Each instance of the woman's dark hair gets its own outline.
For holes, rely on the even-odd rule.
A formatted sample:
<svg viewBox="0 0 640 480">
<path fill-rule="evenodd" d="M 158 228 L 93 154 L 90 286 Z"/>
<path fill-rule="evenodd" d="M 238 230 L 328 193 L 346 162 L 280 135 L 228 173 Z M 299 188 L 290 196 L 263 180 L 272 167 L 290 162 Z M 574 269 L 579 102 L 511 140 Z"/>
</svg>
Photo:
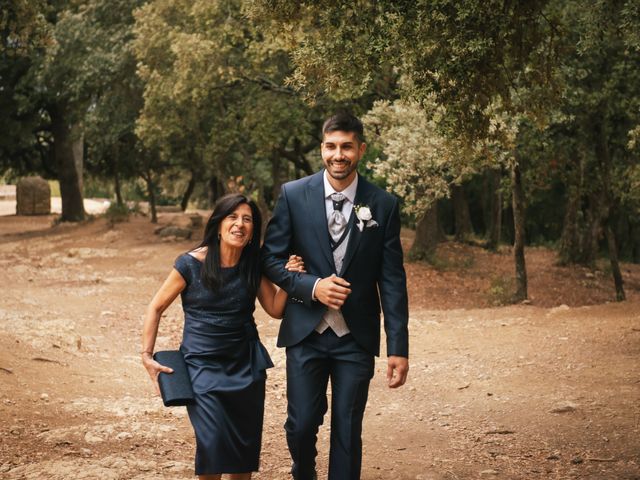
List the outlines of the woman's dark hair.
<svg viewBox="0 0 640 480">
<path fill-rule="evenodd" d="M 202 267 L 201 275 L 204 285 L 214 292 L 220 289 L 222 285 L 219 228 L 223 219 L 234 212 L 240 205 L 247 204 L 251 209 L 253 220 L 253 234 L 252 238 L 242 251 L 239 263 L 240 274 L 251 293 L 256 294 L 260 284 L 260 238 L 262 226 L 261 213 L 255 202 L 242 194 L 226 194 L 218 200 L 211 215 L 206 224 L 203 241 L 197 248 L 207 247 L 207 253 Z"/>
</svg>

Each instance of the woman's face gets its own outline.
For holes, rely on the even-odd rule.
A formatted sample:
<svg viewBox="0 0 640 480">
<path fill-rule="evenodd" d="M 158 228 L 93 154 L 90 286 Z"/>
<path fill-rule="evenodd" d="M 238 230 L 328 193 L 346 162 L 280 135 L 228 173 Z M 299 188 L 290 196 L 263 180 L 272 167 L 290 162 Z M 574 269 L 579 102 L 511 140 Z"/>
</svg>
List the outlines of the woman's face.
<svg viewBox="0 0 640 480">
<path fill-rule="evenodd" d="M 221 221 L 219 232 L 221 245 L 234 248 L 244 248 L 252 238 L 253 234 L 253 218 L 251 209 L 248 204 L 240 204 L 235 210 Z"/>
</svg>

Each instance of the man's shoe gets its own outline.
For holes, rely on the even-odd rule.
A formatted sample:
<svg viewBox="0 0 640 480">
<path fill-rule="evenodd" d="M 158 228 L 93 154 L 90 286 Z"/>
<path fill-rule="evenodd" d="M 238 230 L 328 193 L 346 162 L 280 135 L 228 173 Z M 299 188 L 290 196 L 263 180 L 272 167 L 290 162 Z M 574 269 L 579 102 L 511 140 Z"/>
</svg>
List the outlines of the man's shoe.
<svg viewBox="0 0 640 480">
<path fill-rule="evenodd" d="M 317 473 L 315 470 L 312 475 L 311 480 L 317 480 L 318 478 Z M 294 476 L 294 480 L 296 480 L 295 478 Z"/>
</svg>

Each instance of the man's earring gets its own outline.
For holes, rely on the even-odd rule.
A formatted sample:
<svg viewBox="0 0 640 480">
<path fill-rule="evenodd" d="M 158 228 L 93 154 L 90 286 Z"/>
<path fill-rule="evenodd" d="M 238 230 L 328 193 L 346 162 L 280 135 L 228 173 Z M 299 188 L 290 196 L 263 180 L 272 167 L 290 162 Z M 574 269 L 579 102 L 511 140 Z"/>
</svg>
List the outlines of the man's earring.
<svg viewBox="0 0 640 480">
<path fill-rule="evenodd" d="M 221 238 L 221 234 L 219 232 L 217 236 L 218 242 Z"/>
</svg>

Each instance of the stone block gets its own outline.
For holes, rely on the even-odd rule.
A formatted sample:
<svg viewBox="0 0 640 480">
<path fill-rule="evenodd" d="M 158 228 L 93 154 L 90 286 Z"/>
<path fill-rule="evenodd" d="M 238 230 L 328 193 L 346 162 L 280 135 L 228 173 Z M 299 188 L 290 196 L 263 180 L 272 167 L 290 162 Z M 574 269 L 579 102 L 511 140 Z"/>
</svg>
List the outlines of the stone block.
<svg viewBox="0 0 640 480">
<path fill-rule="evenodd" d="M 16 186 L 16 211 L 17 215 L 47 215 L 51 213 L 51 191 L 48 182 L 40 177 L 25 177 L 19 180 Z"/>
</svg>

